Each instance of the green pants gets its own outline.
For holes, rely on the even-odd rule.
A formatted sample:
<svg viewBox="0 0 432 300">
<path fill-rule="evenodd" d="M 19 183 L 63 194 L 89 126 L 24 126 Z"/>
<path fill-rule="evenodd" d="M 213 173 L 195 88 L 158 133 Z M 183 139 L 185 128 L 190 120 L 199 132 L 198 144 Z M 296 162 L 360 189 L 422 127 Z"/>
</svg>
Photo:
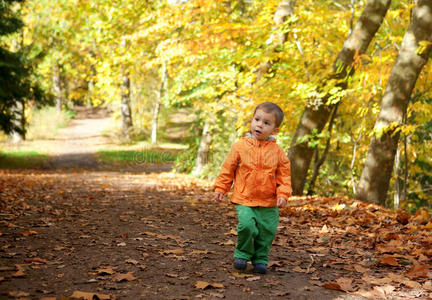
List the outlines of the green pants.
<svg viewBox="0 0 432 300">
<path fill-rule="evenodd" d="M 238 222 L 237 231 L 238 235 L 237 240 L 237 245 L 234 253 L 234 257 L 249 260 L 254 264 L 262 263 L 268 265 L 268 255 L 277 229 L 279 218 L 279 212 L 277 207 L 251 207 L 240 205 L 236 205 L 236 210 L 238 217 Z"/>
</svg>

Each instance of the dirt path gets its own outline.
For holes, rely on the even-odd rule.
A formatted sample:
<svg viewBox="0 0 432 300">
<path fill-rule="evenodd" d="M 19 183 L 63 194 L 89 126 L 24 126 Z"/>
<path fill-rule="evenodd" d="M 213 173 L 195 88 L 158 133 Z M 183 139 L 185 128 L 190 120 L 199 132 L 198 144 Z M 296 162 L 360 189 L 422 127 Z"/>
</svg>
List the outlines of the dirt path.
<svg viewBox="0 0 432 300">
<path fill-rule="evenodd" d="M 277 237 L 270 255 L 269 274 L 257 276 L 249 270 L 245 273 L 236 273 L 232 266 L 232 256 L 234 248 L 236 219 L 233 207 L 229 203 L 215 204 L 212 200 L 211 183 L 168 172 L 152 167 L 155 172 L 144 170 L 122 170 L 99 168 L 93 155 L 96 150 L 107 145 L 100 131 L 110 122 L 105 117 L 91 118 L 80 115 L 78 119 L 61 132 L 62 139 L 53 140 L 50 149 L 56 156 L 48 170 L 0 171 L 0 298 L 7 299 L 206 299 L 366 299 L 334 290 L 336 280 L 347 290 L 354 290 L 364 286 L 365 278 L 371 281 L 365 286 L 371 289 L 371 299 L 410 299 L 423 297 L 425 292 L 404 291 L 400 283 L 395 297 L 389 288 L 372 289 L 373 285 L 386 284 L 396 279 L 414 287 L 415 283 L 394 277 L 378 283 L 379 278 L 391 271 L 404 272 L 403 268 L 388 267 L 378 265 L 370 248 L 368 232 L 360 239 L 351 232 L 345 234 L 323 235 L 322 219 L 336 218 L 334 211 L 320 212 L 300 203 L 298 211 L 293 203 L 289 215 L 282 215 Z M 321 286 L 329 282 L 326 289 Z"/>
<path fill-rule="evenodd" d="M 112 121 L 107 110 L 92 108 L 78 108 L 77 115 L 67 127 L 60 130 L 54 140 L 51 140 L 48 146 L 49 152 L 52 157 L 48 167 L 53 169 L 66 168 L 93 168 L 97 167 L 98 163 L 94 155 L 97 151 L 105 148 L 112 144 L 103 135 L 104 130 L 108 130 Z"/>
<path fill-rule="evenodd" d="M 39 299 L 64 299 L 73 295 L 91 299 L 117 298 L 115 299 L 215 299 L 224 297 L 228 299 L 270 299 L 274 298 L 293 299 L 331 299 L 339 293 L 313 286 L 307 282 L 307 277 L 284 270 L 276 271 L 276 268 L 286 268 L 291 265 L 302 265 L 311 263 L 277 245 L 272 253 L 273 264 L 267 276 L 255 276 L 249 272 L 245 274 L 237 274 L 232 267 L 235 219 L 232 207 L 227 204 L 215 205 L 211 200 L 208 183 L 192 179 L 186 176 L 169 173 L 138 173 L 107 171 L 88 171 L 98 164 L 93 153 L 108 144 L 101 132 L 110 122 L 106 115 L 92 116 L 81 111 L 73 122 L 59 133 L 59 137 L 47 146 L 54 157 L 50 164 L 50 170 L 0 171 L 0 188 L 1 210 L 0 239 L 2 246 L 0 254 L 0 294 L 2 298 Z"/>
</svg>

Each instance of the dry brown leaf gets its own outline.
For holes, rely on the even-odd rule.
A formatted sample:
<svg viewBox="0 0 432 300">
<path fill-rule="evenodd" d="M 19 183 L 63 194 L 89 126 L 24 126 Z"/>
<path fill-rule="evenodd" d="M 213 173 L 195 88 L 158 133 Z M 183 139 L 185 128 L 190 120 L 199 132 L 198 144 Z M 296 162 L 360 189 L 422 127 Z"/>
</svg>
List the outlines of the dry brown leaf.
<svg viewBox="0 0 432 300">
<path fill-rule="evenodd" d="M 245 280 L 247 281 L 256 281 L 261 279 L 261 277 L 259 276 L 252 276 L 254 277 L 250 277 Z"/>
<path fill-rule="evenodd" d="M 20 232 L 21 235 L 25 237 L 27 237 L 31 235 L 37 235 L 37 232 L 33 230 L 27 230 L 29 231 L 24 231 Z"/>
<path fill-rule="evenodd" d="M 429 269 L 431 266 L 427 264 L 416 264 L 412 266 L 412 268 L 405 274 L 408 276 L 412 278 L 413 279 L 424 278 L 428 278 L 428 275 Z"/>
<path fill-rule="evenodd" d="M 109 295 L 96 293 L 90 292 L 74 291 L 70 298 L 79 299 L 89 300 L 93 300 L 94 295 L 96 295 L 99 299 L 103 300 L 107 300 L 111 299 L 111 296 Z"/>
<path fill-rule="evenodd" d="M 25 262 L 29 263 L 33 263 L 46 264 L 48 263 L 48 261 L 44 259 L 38 258 L 40 257 L 37 257 L 33 258 L 29 258 L 25 259 Z"/>
<path fill-rule="evenodd" d="M 361 273 L 365 273 L 370 271 L 370 269 L 367 269 L 359 265 L 354 265 L 354 269 L 358 272 Z"/>
<path fill-rule="evenodd" d="M 342 290 L 348 292 L 353 291 L 352 283 L 352 279 L 351 278 L 341 277 L 336 280 L 336 283 L 340 286 Z"/>
<path fill-rule="evenodd" d="M 255 276 L 253 274 L 243 273 L 234 272 L 232 273 L 234 277 L 241 278 L 251 277 Z"/>
<path fill-rule="evenodd" d="M 217 244 L 222 245 L 234 245 L 235 243 L 231 240 L 229 240 L 225 242 L 220 242 Z"/>
<path fill-rule="evenodd" d="M 165 255 L 170 255 L 174 254 L 175 255 L 180 254 L 184 254 L 184 250 L 182 249 L 174 249 L 170 250 L 167 250 L 159 251 L 160 254 Z"/>
<path fill-rule="evenodd" d="M 128 281 L 132 281 L 136 279 L 136 278 L 137 277 L 133 276 L 133 272 L 129 272 L 125 274 L 117 274 L 112 277 L 113 280 L 117 282 Z"/>
<path fill-rule="evenodd" d="M 226 287 L 222 284 L 216 283 L 210 283 L 203 281 L 197 281 L 195 285 L 195 288 L 205 290 L 203 289 L 212 288 L 224 288 Z"/>
<path fill-rule="evenodd" d="M 115 270 L 115 267 L 109 266 L 107 267 L 98 269 L 97 271 L 97 275 L 102 275 L 100 276 L 107 275 L 111 275 L 115 273 L 114 268 Z"/>
<path fill-rule="evenodd" d="M 9 296 L 16 298 L 22 297 L 26 297 L 30 295 L 29 293 L 21 291 L 11 291 L 7 293 L 9 294 Z"/>
<path fill-rule="evenodd" d="M 129 264 L 137 265 L 139 262 L 137 260 L 131 259 L 127 259 L 125 262 Z"/>
<path fill-rule="evenodd" d="M 333 282 L 328 282 L 330 283 L 323 284 L 322 287 L 328 289 L 333 290 L 337 290 L 342 291 L 342 290 L 341 286 L 337 283 Z"/>
<path fill-rule="evenodd" d="M 399 264 L 396 258 L 391 256 L 384 256 L 379 258 L 381 265 L 394 266 L 399 266 Z"/>
<path fill-rule="evenodd" d="M 302 267 L 297 266 L 293 268 L 292 271 L 300 273 L 306 273 L 307 271 L 307 270 L 300 268 Z"/>
</svg>

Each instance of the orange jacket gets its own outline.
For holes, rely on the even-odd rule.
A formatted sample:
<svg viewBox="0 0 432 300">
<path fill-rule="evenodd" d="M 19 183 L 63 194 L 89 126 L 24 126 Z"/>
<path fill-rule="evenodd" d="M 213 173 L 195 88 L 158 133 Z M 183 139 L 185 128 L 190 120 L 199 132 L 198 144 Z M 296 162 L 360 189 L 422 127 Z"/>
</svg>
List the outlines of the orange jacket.
<svg viewBox="0 0 432 300">
<path fill-rule="evenodd" d="M 282 197 L 288 200 L 292 193 L 291 182 L 290 162 L 284 151 L 277 145 L 275 140 L 260 141 L 249 137 L 244 137 L 235 143 L 222 166 L 220 173 L 215 182 L 215 191 L 225 194 L 230 190 L 234 180 L 234 188 L 231 200 L 232 203 L 241 204 L 247 206 L 253 206 L 272 207 L 277 205 L 277 198 Z"/>
</svg>

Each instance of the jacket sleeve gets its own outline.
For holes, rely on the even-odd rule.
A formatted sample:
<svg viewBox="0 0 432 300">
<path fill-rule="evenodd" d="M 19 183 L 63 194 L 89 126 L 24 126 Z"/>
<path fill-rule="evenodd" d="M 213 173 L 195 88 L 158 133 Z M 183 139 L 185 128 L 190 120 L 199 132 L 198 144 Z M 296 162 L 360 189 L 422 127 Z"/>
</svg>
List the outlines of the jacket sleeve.
<svg viewBox="0 0 432 300">
<path fill-rule="evenodd" d="M 281 197 L 285 198 L 287 200 L 292 195 L 291 176 L 290 162 L 285 152 L 280 148 L 279 154 L 278 167 L 276 173 L 276 182 L 277 186 L 276 193 L 278 198 Z"/>
<path fill-rule="evenodd" d="M 233 145 L 230 151 L 221 168 L 220 174 L 217 178 L 214 186 L 215 192 L 220 192 L 226 194 L 231 188 L 232 184 L 234 180 L 236 170 L 240 160 L 240 155 L 238 151 L 237 143 Z"/>
</svg>

